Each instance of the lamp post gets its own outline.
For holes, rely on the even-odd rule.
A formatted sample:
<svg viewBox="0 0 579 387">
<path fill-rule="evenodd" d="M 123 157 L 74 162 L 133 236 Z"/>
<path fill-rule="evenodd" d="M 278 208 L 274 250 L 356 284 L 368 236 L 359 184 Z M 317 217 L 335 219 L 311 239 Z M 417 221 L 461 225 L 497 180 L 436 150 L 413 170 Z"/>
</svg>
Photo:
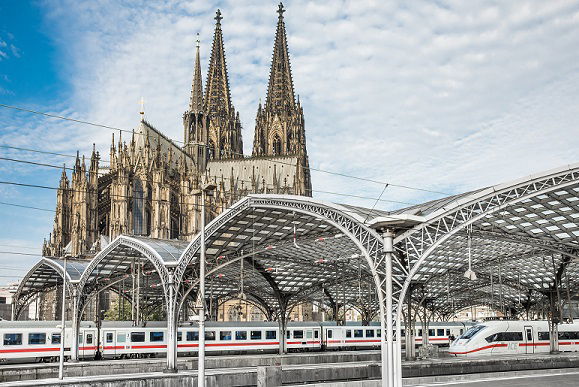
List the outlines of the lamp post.
<svg viewBox="0 0 579 387">
<path fill-rule="evenodd" d="M 66 300 L 66 281 L 67 263 L 67 259 L 65 255 L 64 259 L 63 272 L 63 278 L 62 301 L 61 326 L 60 356 L 59 367 L 59 379 L 61 380 L 63 379 L 64 357 L 64 351 L 65 345 L 64 347 L 65 335 L 65 322 Z"/>
<path fill-rule="evenodd" d="M 199 336 L 198 359 L 198 387 L 205 387 L 205 249 L 205 219 L 206 213 L 205 209 L 206 203 L 206 197 L 207 193 L 212 191 L 217 187 L 214 185 L 209 183 L 204 185 L 201 189 L 201 235 L 200 254 L 199 277 L 199 298 L 201 302 L 198 315 L 199 319 Z"/>
</svg>

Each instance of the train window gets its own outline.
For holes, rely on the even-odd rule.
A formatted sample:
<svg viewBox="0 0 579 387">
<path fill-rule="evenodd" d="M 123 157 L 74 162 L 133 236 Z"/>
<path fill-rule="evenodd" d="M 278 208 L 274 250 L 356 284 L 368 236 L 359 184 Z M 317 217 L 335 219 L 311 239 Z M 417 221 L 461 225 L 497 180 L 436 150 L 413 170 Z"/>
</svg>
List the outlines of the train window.
<svg viewBox="0 0 579 387">
<path fill-rule="evenodd" d="M 374 337 L 374 330 L 372 329 L 367 329 L 366 332 L 366 337 Z"/>
<path fill-rule="evenodd" d="M 332 338 L 333 336 L 333 331 L 332 329 L 328 329 L 327 332 L 327 336 L 328 338 Z"/>
<path fill-rule="evenodd" d="M 400 333 L 401 331 L 401 337 L 405 337 L 405 329 L 401 329 Z"/>
<path fill-rule="evenodd" d="M 121 333 L 117 334 L 117 341 L 118 343 L 122 343 L 126 342 L 126 334 L 124 333 Z"/>
<path fill-rule="evenodd" d="M 178 342 L 182 341 L 182 333 L 183 332 L 179 331 L 177 333 L 177 340 Z"/>
<path fill-rule="evenodd" d="M 531 341 L 533 340 L 532 335 L 532 331 L 531 329 L 527 329 L 526 331 L 527 341 Z"/>
<path fill-rule="evenodd" d="M 349 329 L 347 329 L 346 332 L 346 338 L 351 338 L 352 336 L 352 331 Z"/>
<path fill-rule="evenodd" d="M 290 339 L 291 337 L 291 332 L 288 330 L 286 333 L 287 339 Z"/>
<path fill-rule="evenodd" d="M 490 343 L 491 342 L 512 341 L 521 341 L 523 340 L 523 336 L 522 332 L 499 332 L 485 338 L 486 341 Z"/>
<path fill-rule="evenodd" d="M 444 333 L 444 329 L 437 329 L 437 336 L 442 336 L 446 335 Z"/>
<path fill-rule="evenodd" d="M 304 337 L 304 333 L 303 330 L 294 330 L 293 333 L 293 338 L 296 339 L 302 339 Z"/>
<path fill-rule="evenodd" d="M 319 338 L 319 332 L 318 330 L 314 330 L 314 338 L 317 338 L 315 339 Z"/>
<path fill-rule="evenodd" d="M 308 330 L 307 332 L 306 330 L 306 338 L 308 339 L 312 339 L 312 331 Z"/>
<path fill-rule="evenodd" d="M 418 329 L 417 334 L 417 336 L 421 337 L 422 335 L 422 329 Z"/>
<path fill-rule="evenodd" d="M 199 335 L 198 331 L 187 331 L 186 334 L 186 340 L 189 341 L 198 341 L 199 339 Z"/>
<path fill-rule="evenodd" d="M 538 340 L 550 340 L 550 333 L 548 332 L 538 332 Z"/>
<path fill-rule="evenodd" d="M 224 341 L 231 340 L 232 338 L 232 332 L 230 331 L 220 331 L 220 340 L 226 340 Z"/>
<path fill-rule="evenodd" d="M 44 333 L 29 333 L 28 338 L 28 344 L 32 345 L 45 344 L 46 344 L 46 334 Z"/>
<path fill-rule="evenodd" d="M 247 340 L 247 331 L 236 331 L 235 338 L 237 340 Z"/>
<path fill-rule="evenodd" d="M 208 341 L 214 341 L 216 339 L 216 335 L 215 331 L 206 331 L 205 334 L 205 340 Z"/>
<path fill-rule="evenodd" d="M 81 332 L 78 336 L 78 344 L 83 344 L 83 335 Z"/>
<path fill-rule="evenodd" d="M 359 338 L 364 337 L 363 332 L 363 330 L 361 329 L 355 329 L 354 332 L 354 336 L 355 338 Z"/>
<path fill-rule="evenodd" d="M 145 333 L 143 332 L 131 332 L 131 342 L 145 342 Z M 87 344 L 88 342 L 88 334 L 87 336 Z"/>
<path fill-rule="evenodd" d="M 51 344 L 60 344 L 61 342 L 61 334 L 59 333 L 53 333 L 51 337 Z"/>
<path fill-rule="evenodd" d="M 251 331 L 250 334 L 250 339 L 253 340 L 261 340 L 262 336 L 262 332 L 260 331 Z"/>
<path fill-rule="evenodd" d="M 93 334 L 87 333 L 86 336 L 86 344 L 92 344 L 93 342 Z"/>
<path fill-rule="evenodd" d="M 579 332 L 559 332 L 558 335 L 559 339 L 562 340 L 578 340 L 579 338 Z"/>
<path fill-rule="evenodd" d="M 469 329 L 461 338 L 462 339 L 470 339 L 479 332 L 485 328 L 487 327 L 483 325 L 478 325 Z"/>
<path fill-rule="evenodd" d="M 266 331 L 266 339 L 270 339 L 273 340 L 277 338 L 277 331 Z"/>
<path fill-rule="evenodd" d="M 428 336 L 435 336 L 435 330 L 433 329 L 428 329 Z"/>
<path fill-rule="evenodd" d="M 381 337 L 381 329 L 377 329 L 377 337 Z"/>
<path fill-rule="evenodd" d="M 7 333 L 9 334 L 4 334 L 3 345 L 7 346 L 14 345 L 22 345 L 22 334 L 18 333 Z"/>
<path fill-rule="evenodd" d="M 446 329 L 446 336 L 450 336 L 451 334 L 450 329 Z"/>
<path fill-rule="evenodd" d="M 106 332 L 106 343 L 113 343 L 113 333 L 108 332 L 107 334 Z"/>
<path fill-rule="evenodd" d="M 164 339 L 164 333 L 162 332 L 150 332 L 149 338 L 150 336 L 150 342 L 162 342 Z"/>
</svg>

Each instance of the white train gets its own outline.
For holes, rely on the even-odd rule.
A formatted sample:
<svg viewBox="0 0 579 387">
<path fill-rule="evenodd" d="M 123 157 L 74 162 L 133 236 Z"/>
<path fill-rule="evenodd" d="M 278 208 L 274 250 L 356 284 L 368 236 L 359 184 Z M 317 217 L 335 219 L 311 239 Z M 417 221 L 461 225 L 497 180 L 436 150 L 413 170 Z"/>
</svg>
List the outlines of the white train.
<svg viewBox="0 0 579 387">
<path fill-rule="evenodd" d="M 148 322 L 145 327 L 134 327 L 131 322 L 104 321 L 99 329 L 91 322 L 81 322 L 79 338 L 79 359 L 93 359 L 98 351 L 103 358 L 129 358 L 163 356 L 166 352 L 167 346 L 165 322 Z M 289 323 L 286 333 L 286 343 L 288 351 L 339 350 L 379 347 L 382 333 L 379 325 L 373 323 L 369 326 L 353 325 L 338 326 L 335 322 Z M 58 321 L 1 321 L 0 326 L 0 361 L 56 361 L 59 355 L 61 335 Z M 208 353 L 255 352 L 278 352 L 280 339 L 278 323 L 273 322 L 207 322 L 206 331 L 206 349 Z M 429 342 L 439 345 L 448 345 L 450 336 L 459 337 L 469 326 L 462 323 L 430 323 L 429 328 Z M 186 324 L 178 328 L 178 353 L 182 355 L 193 355 L 198 349 L 198 327 Z M 70 323 L 67 322 L 65 336 L 65 356 L 70 356 L 70 349 L 72 342 Z M 417 326 L 415 334 L 417 344 L 422 342 L 422 328 Z M 406 333 L 402 327 L 402 335 Z"/>
<path fill-rule="evenodd" d="M 548 321 L 488 321 L 472 327 L 450 345 L 449 354 L 460 356 L 506 354 L 542 353 L 550 351 L 550 337 Z M 558 324 L 559 351 L 579 351 L 579 323 L 572 324 Z"/>
</svg>

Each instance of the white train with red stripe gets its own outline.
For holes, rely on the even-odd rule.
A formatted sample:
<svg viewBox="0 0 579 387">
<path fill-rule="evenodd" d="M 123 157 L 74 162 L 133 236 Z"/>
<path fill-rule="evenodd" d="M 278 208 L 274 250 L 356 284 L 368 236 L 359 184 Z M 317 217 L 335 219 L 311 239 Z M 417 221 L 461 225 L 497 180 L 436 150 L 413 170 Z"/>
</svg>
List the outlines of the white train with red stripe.
<svg viewBox="0 0 579 387">
<path fill-rule="evenodd" d="M 500 321 L 490 321 L 479 324 L 471 328 L 451 344 L 448 353 L 458 356 L 505 354 L 546 353 L 550 352 L 550 338 L 549 325 L 547 321 L 539 321 L 504 320 Z M 559 351 L 579 352 L 579 323 L 559 324 L 558 329 Z"/>
<path fill-rule="evenodd" d="M 79 358 L 84 359 L 93 359 L 97 353 L 104 358 L 128 358 L 158 356 L 164 356 L 167 349 L 166 323 L 161 321 L 157 322 L 147 322 L 146 326 L 139 327 L 133 326 L 131 322 L 117 321 L 104 321 L 98 330 L 94 322 L 82 322 L 79 335 Z M 296 323 L 290 322 L 286 330 L 286 347 L 289 351 L 341 350 L 371 348 L 379 347 L 382 333 L 379 325 L 375 323 L 365 326 L 349 323 L 344 326 L 339 326 L 334 322 L 310 322 Z M 55 361 L 59 355 L 60 347 L 60 321 L 1 321 L 0 326 L 0 361 Z M 206 322 L 206 352 L 216 354 L 238 352 L 279 352 L 280 337 L 279 325 L 275 322 Z M 178 353 L 182 355 L 192 355 L 197 352 L 199 335 L 196 323 L 186 323 L 178 327 L 177 338 Z M 451 335 L 457 336 L 467 328 L 461 323 L 432 323 L 429 329 L 430 343 L 442 345 L 447 344 Z M 72 331 L 69 321 L 66 326 L 65 341 L 65 355 L 70 357 L 70 349 L 72 342 Z M 417 328 L 415 333 L 421 335 L 423 329 Z M 419 343 L 423 340 L 419 335 L 415 340 Z"/>
</svg>

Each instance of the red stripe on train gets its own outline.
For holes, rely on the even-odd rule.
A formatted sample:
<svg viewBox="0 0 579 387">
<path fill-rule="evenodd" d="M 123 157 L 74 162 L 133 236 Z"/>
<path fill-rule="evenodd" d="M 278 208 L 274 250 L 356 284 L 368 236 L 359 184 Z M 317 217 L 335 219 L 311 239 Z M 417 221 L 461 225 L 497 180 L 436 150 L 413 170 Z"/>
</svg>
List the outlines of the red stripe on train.
<svg viewBox="0 0 579 387">
<path fill-rule="evenodd" d="M 492 344 L 494 345 L 490 345 L 472 350 L 464 352 L 447 352 L 450 354 L 466 354 L 476 352 L 483 350 L 489 349 L 497 347 L 507 347 L 507 344 Z"/>
</svg>

